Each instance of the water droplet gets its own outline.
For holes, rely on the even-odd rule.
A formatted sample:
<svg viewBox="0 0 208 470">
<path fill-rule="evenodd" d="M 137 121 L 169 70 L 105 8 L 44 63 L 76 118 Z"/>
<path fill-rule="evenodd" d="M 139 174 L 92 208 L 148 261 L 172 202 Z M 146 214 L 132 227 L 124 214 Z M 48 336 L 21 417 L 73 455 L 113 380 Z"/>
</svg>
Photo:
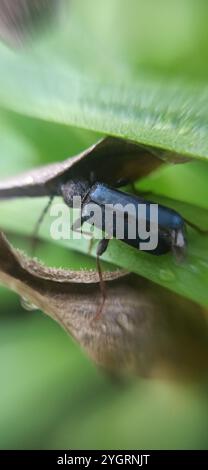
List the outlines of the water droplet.
<svg viewBox="0 0 208 470">
<path fill-rule="evenodd" d="M 117 318 L 116 320 L 119 325 L 120 326 L 127 331 L 131 331 L 133 330 L 133 326 L 131 321 L 130 323 L 128 317 L 126 314 L 122 313 L 120 313 Z"/>
<path fill-rule="evenodd" d="M 199 272 L 199 270 L 197 266 L 195 265 L 191 265 L 193 264 L 189 265 L 189 268 L 192 272 L 197 273 Z"/>
<path fill-rule="evenodd" d="M 38 307 L 31 302 L 25 297 L 22 297 L 20 300 L 21 306 L 27 311 L 31 311 L 38 310 Z"/>
<path fill-rule="evenodd" d="M 170 282 L 174 281 L 176 276 L 175 276 L 174 272 L 169 269 L 160 269 L 159 276 L 162 281 Z"/>
<path fill-rule="evenodd" d="M 107 328 L 105 324 L 103 323 L 102 322 L 101 328 L 104 333 L 108 332 L 107 331 Z"/>
</svg>

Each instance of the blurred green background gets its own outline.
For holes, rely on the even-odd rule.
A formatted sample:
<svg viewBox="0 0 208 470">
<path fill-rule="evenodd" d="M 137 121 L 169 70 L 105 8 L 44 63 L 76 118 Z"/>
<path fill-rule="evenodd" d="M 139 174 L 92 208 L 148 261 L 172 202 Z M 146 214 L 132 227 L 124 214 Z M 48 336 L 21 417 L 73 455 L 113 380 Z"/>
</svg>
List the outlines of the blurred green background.
<svg viewBox="0 0 208 470">
<path fill-rule="evenodd" d="M 208 418 L 207 381 L 187 384 L 155 379 L 136 379 L 124 386 L 114 384 L 93 365 L 59 326 L 39 311 L 31 312 L 25 311 L 16 295 L 0 286 L 0 449 L 62 448 L 77 449 L 114 448 L 203 449 L 208 448 Z M 110 80 L 114 83 L 135 80 L 141 75 L 157 80 L 187 80 L 189 84 L 207 85 L 208 71 L 207 53 L 208 43 L 208 5 L 206 0 L 157 0 L 129 0 L 107 0 L 103 2 L 95 0 L 73 0 L 65 5 L 66 11 L 40 35 L 29 40 L 18 50 L 10 51 L 6 45 L 0 45 L 0 69 L 8 54 L 24 57 L 24 61 L 36 60 L 41 69 L 46 57 L 53 69 L 67 64 L 84 77 L 89 75 Z M 0 139 L 1 145 L 0 178 L 31 168 L 36 165 L 63 159 L 84 149 L 100 137 L 96 133 L 67 125 L 50 122 L 32 117 L 27 117 L 7 108 L 6 100 L 0 109 Z M 38 249 L 38 257 L 55 266 L 69 266 L 73 269 L 95 266 L 94 260 L 84 255 L 47 243 L 42 243 Z M 153 183 L 153 189 L 173 198 L 174 170 L 168 170 L 169 184 L 165 187 L 166 175 L 160 174 Z M 178 199 L 194 201 L 187 180 Z M 18 246 L 27 248 L 29 241 L 10 232 L 10 239 Z M 197 196 L 197 204 L 207 208 L 205 193 L 206 179 L 204 176 L 203 190 Z M 205 175 L 205 163 L 199 163 L 195 175 Z M 184 181 L 183 170 L 178 170 L 177 177 Z M 18 87 L 11 92 L 18 95 Z"/>
</svg>

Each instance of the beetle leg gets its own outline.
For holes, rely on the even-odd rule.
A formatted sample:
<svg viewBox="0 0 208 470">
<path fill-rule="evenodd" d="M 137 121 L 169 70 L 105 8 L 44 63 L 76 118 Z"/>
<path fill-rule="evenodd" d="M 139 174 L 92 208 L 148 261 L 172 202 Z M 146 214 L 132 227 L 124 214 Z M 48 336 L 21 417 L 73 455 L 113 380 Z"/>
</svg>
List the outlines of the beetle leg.
<svg viewBox="0 0 208 470">
<path fill-rule="evenodd" d="M 92 236 L 89 242 L 88 253 L 90 256 L 93 248 L 93 246 L 94 242 L 98 241 Z"/>
<path fill-rule="evenodd" d="M 91 232 L 82 231 L 82 225 L 87 221 L 89 217 L 81 217 L 81 220 L 79 217 L 71 226 L 71 230 L 77 233 L 81 233 L 85 235 L 90 237 L 92 240 L 92 236 Z"/>
<path fill-rule="evenodd" d="M 50 208 L 54 198 L 54 196 L 51 196 L 48 201 L 39 218 L 36 223 L 32 236 L 31 245 L 31 250 L 32 256 L 34 256 L 37 245 L 38 237 L 38 233 L 41 225 L 46 215 Z"/>
<path fill-rule="evenodd" d="M 100 283 L 100 288 L 102 299 L 101 303 L 99 307 L 95 317 L 93 320 L 98 320 L 100 317 L 102 313 L 103 308 L 105 303 L 106 297 L 106 285 L 103 279 L 102 270 L 100 262 L 100 256 L 106 251 L 110 240 L 108 239 L 101 239 L 97 247 L 96 254 L 97 269 L 99 277 Z"/>
<path fill-rule="evenodd" d="M 103 255 L 106 250 L 107 250 L 110 239 L 108 238 L 103 238 L 105 239 L 100 240 L 99 245 L 98 243 L 96 254 L 98 258 Z"/>
</svg>

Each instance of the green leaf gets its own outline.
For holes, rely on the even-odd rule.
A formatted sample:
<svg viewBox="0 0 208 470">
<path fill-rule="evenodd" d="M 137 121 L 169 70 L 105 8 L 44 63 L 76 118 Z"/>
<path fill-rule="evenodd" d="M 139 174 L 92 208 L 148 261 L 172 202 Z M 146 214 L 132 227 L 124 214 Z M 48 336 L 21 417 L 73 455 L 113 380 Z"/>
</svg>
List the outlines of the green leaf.
<svg viewBox="0 0 208 470">
<path fill-rule="evenodd" d="M 132 0 L 132 10 L 126 7 L 126 1 L 110 0 L 98 7 L 96 0 L 86 0 L 84 5 L 78 2 L 72 4 L 68 23 L 62 24 L 62 31 L 56 30 L 52 38 L 16 52 L 0 47 L 1 74 L 0 79 L 0 105 L 8 111 L 2 112 L 4 127 L 8 126 L 7 142 L 10 134 L 11 157 L 17 168 L 22 147 L 24 155 L 21 166 L 26 166 L 62 159 L 96 140 L 98 135 L 88 134 L 88 130 L 115 135 L 187 155 L 201 161 L 162 170 L 141 182 L 138 187 L 169 199 L 167 203 L 178 201 L 177 210 L 192 221 L 206 228 L 207 206 L 208 108 L 208 87 L 199 78 L 207 74 L 206 60 L 198 60 L 197 51 L 202 50 L 205 56 L 207 37 L 199 32 L 206 32 L 206 26 L 203 21 L 206 11 L 205 3 L 200 0 L 200 8 L 186 0 L 171 2 L 159 1 L 165 17 L 158 16 L 158 6 L 152 0 L 147 8 L 141 1 Z M 144 253 L 140 253 L 113 240 L 104 258 L 144 276 L 207 306 L 207 283 L 208 279 L 207 256 L 207 238 L 188 230 L 188 256 L 183 265 L 177 267 L 171 255 L 156 258 Z M 23 200 L 19 202 L 1 203 L 0 222 L 3 228 L 22 234 L 30 234 L 43 203 Z M 87 253 L 88 243 L 69 240 L 64 245 Z M 199 70 L 198 80 L 192 82 L 188 79 L 191 68 Z M 8 145 L 4 146 L 9 172 L 15 172 L 9 161 Z M 50 240 L 47 223 L 41 232 L 41 237 Z M 170 11 L 171 7 L 171 18 L 179 18 L 177 30 L 169 19 Z M 120 7 L 115 39 L 115 29 L 113 25 Z M 23 211 L 26 216 L 27 224 L 20 217 Z M 191 40 L 188 49 L 183 39 Z M 158 45 L 153 55 L 152 44 Z M 179 77 L 179 70 L 183 70 L 183 79 Z M 127 33 L 126 24 L 132 24 Z M 31 159 L 28 165 L 26 152 Z M 108 28 L 109 17 L 112 22 Z M 172 78 L 166 79 L 171 72 Z M 195 19 L 201 20 L 197 25 Z M 79 128 L 87 129 L 86 133 Z"/>
<path fill-rule="evenodd" d="M 187 256 L 183 263 L 178 264 L 172 254 L 165 255 L 158 257 L 142 252 L 140 252 L 124 244 L 120 241 L 112 240 L 107 251 L 102 258 L 107 261 L 143 276 L 200 304 L 208 307 L 208 237 L 205 235 L 201 235 L 192 229 L 188 229 L 188 243 Z M 37 199 L 35 200 L 26 199 L 24 202 L 24 212 L 25 224 L 21 216 L 22 212 L 22 200 L 10 201 L 1 202 L 0 225 L 7 230 L 26 235 L 30 235 L 37 219 L 37 214 L 41 213 L 46 201 Z M 62 240 L 58 241 L 58 245 L 65 246 L 67 255 L 67 249 L 71 249 L 87 253 L 89 249 L 89 240 L 84 239 L 78 240 L 69 237 L 69 240 Z M 177 202 L 177 208 L 181 209 L 181 213 L 188 218 L 191 212 L 192 217 L 196 214 L 198 223 L 203 226 L 204 221 L 204 217 L 207 212 L 194 206 L 189 206 Z M 40 234 L 46 241 L 51 241 L 50 226 L 52 221 L 49 215 L 40 229 Z M 95 256 L 95 242 L 91 254 Z M 170 206 L 175 207 L 175 201 L 172 205 L 168 200 Z"/>
<path fill-rule="evenodd" d="M 166 165 L 158 171 L 153 173 L 138 183 L 137 187 L 141 191 L 149 192 L 163 196 L 167 196 L 173 200 L 177 200 L 183 202 L 206 209 L 208 209 L 208 191 L 207 178 L 208 166 L 206 162 L 198 161 L 193 163 L 193 161 L 184 165 L 178 165 L 172 166 Z M 208 220 L 208 214 L 204 213 L 204 221 Z M 191 216 L 193 223 L 196 212 Z"/>
<path fill-rule="evenodd" d="M 18 56 L 1 50 L 0 57 L 2 68 L 0 78 L 0 104 L 4 107 L 26 115 L 59 123 L 71 125 L 126 138 L 146 144 L 171 150 L 197 158 L 206 159 L 208 155 L 208 141 L 207 137 L 208 115 L 207 109 L 208 95 L 208 87 L 189 86 L 185 83 L 173 82 L 167 84 L 164 80 L 141 78 L 122 85 L 95 79 L 90 76 L 83 77 L 81 73 L 72 69 L 69 63 L 61 63 L 46 61 L 42 62 L 24 55 Z"/>
<path fill-rule="evenodd" d="M 79 395 L 78 391 L 83 389 L 89 374 L 93 375 L 93 368 L 83 356 L 77 354 L 76 346 L 69 342 L 67 337 L 55 323 L 40 315 L 37 311 L 35 316 L 25 318 L 22 322 L 19 316 L 11 325 L 11 320 L 7 318 L 7 322 L 2 323 L 0 335 L 1 353 L 0 362 L 2 378 L 2 383 L 0 397 L 1 416 L 0 431 L 0 448 L 18 448 L 42 448 L 45 437 L 45 433 L 49 432 L 49 427 L 55 428 L 59 419 L 65 415 L 66 410 L 75 403 Z M 76 370 L 76 383 L 72 382 L 71 377 Z"/>
<path fill-rule="evenodd" d="M 208 41 L 206 23 L 207 5 L 203 0 L 199 0 L 197 7 L 193 0 L 159 1 L 159 5 L 152 0 L 146 5 L 140 0 L 132 0 L 131 9 L 127 6 L 125 0 L 108 0 L 98 6 L 97 0 L 87 0 L 83 2 L 72 2 L 65 22 L 54 30 L 51 39 L 46 38 L 27 48 L 13 52 L 1 45 L 0 50 L 1 73 L 0 78 L 0 106 L 28 116 L 131 139 L 146 144 L 171 150 L 194 157 L 204 159 L 208 157 L 208 141 L 207 137 L 208 115 L 208 91 L 206 79 L 208 73 L 206 55 Z M 198 80 L 193 80 L 193 75 L 199 72 Z M 200 81 L 202 75 L 205 82 Z M 119 21 L 116 19 L 119 11 Z M 192 73 L 190 82 L 190 69 Z M 116 32 L 114 27 L 116 21 Z"/>
<path fill-rule="evenodd" d="M 63 159 L 84 149 L 97 140 L 97 135 L 90 133 L 89 129 L 135 139 L 140 142 L 170 149 L 204 160 L 208 157 L 208 115 L 207 96 L 208 63 L 207 59 L 208 41 L 207 17 L 208 5 L 207 0 L 132 0 L 78 1 L 69 0 L 69 13 L 51 35 L 29 43 L 13 52 L 0 45 L 0 105 L 8 110 L 0 113 L 0 131 L 1 145 L 0 178 L 43 164 Z M 172 382 L 139 381 L 134 388 L 113 388 L 90 364 L 55 323 L 37 313 L 25 313 L 18 308 L 16 296 L 1 289 L 1 317 L 0 340 L 1 380 L 0 403 L 1 407 L 0 448 L 107 448 L 174 448 L 207 449 L 207 386 L 199 387 L 188 383 L 181 387 Z M 204 305 L 208 304 L 208 281 L 207 238 L 188 230 L 188 256 L 184 264 L 177 266 L 170 255 L 158 258 L 133 250 L 113 240 L 106 257 Z M 139 183 L 140 189 L 157 193 L 157 200 L 174 207 L 193 222 L 206 229 L 208 219 L 206 210 L 208 206 L 207 162 L 199 162 L 167 168 Z M 46 201 L 22 200 L 0 203 L 0 226 L 17 234 L 29 236 Z M 87 253 L 88 242 L 49 244 L 49 218 L 42 227 L 41 236 L 47 241 L 38 248 L 37 256 L 49 264 L 91 268 L 94 260 L 78 254 L 77 249 Z M 28 248 L 28 240 L 14 238 L 16 247 Z"/>
</svg>

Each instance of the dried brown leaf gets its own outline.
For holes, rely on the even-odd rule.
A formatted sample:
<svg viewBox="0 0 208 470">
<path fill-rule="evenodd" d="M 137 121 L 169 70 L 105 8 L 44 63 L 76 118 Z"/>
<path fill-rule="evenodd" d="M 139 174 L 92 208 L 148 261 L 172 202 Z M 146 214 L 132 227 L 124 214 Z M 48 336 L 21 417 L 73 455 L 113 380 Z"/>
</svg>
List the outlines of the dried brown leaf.
<svg viewBox="0 0 208 470">
<path fill-rule="evenodd" d="M 102 139 L 81 153 L 75 156 L 59 162 L 39 167 L 35 169 L 0 182 L 0 199 L 18 197 L 27 197 L 50 196 L 59 194 L 60 181 L 64 181 L 76 179 L 85 179 L 89 181 L 93 180 L 115 185 L 119 181 L 127 181 L 129 182 L 137 180 L 156 170 L 167 161 L 181 163 L 185 163 L 187 159 L 179 155 L 145 146 L 123 139 L 112 137 L 107 137 Z"/>
<path fill-rule="evenodd" d="M 94 320 L 100 300 L 100 292 L 96 273 L 84 271 L 78 272 L 58 270 L 44 267 L 36 261 L 27 258 L 12 247 L 1 232 L 0 237 L 0 282 L 31 302 L 59 323 L 81 346 L 96 363 L 105 368 L 118 374 L 130 372 L 145 376 L 160 375 L 164 374 L 169 376 L 176 373 L 181 375 L 205 373 L 207 369 L 208 349 L 207 334 L 207 321 L 205 313 L 201 307 L 145 280 L 134 276 L 123 276 L 124 272 L 110 273 L 105 278 L 112 281 L 107 282 L 107 299 L 100 319 Z"/>
</svg>

